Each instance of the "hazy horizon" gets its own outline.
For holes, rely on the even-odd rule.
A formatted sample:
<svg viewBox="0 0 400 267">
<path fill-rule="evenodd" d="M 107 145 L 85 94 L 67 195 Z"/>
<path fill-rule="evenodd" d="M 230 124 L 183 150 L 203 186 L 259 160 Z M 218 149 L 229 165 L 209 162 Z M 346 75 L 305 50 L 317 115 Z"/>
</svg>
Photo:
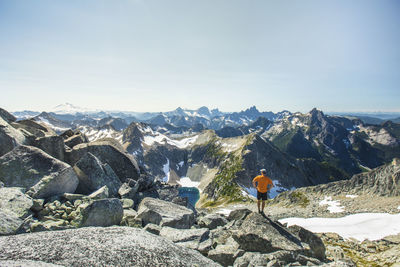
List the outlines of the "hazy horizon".
<svg viewBox="0 0 400 267">
<path fill-rule="evenodd" d="M 383 112 L 387 113 L 400 112 L 400 30 L 400 2 L 393 0 L 320 1 L 316 0 L 292 1 L 232 0 L 211 1 L 155 0 L 129 0 L 109 1 L 105 0 L 59 1 L 46 0 L 28 1 L 0 0 L 0 86 L 3 96 L 0 101 L 0 106 L 10 111 L 33 110 L 45 111 L 65 102 L 90 109 L 117 110 L 141 112 L 151 111 L 160 112 L 171 111 L 178 107 L 194 109 L 204 106 L 230 112 L 244 110 L 254 105 L 261 111 L 274 111 L 308 112 L 315 107 L 326 112 Z"/>
<path fill-rule="evenodd" d="M 203 107 L 207 107 L 211 112 L 214 108 L 220 111 L 220 112 L 227 113 L 239 112 L 244 111 L 253 107 L 253 106 L 246 107 L 245 109 L 237 110 L 223 110 L 217 107 L 209 107 L 204 105 L 196 108 L 188 108 L 181 106 L 177 107 L 174 109 L 162 111 L 156 110 L 139 111 L 131 110 L 109 109 L 90 109 L 83 107 L 79 107 L 71 103 L 64 103 L 54 107 L 50 109 L 44 110 L 31 110 L 27 109 L 17 110 L 7 110 L 10 112 L 22 112 L 26 111 L 41 112 L 54 112 L 55 108 L 59 106 L 68 105 L 72 105 L 83 112 L 101 112 L 101 111 L 113 113 L 114 112 L 139 113 L 155 113 L 170 112 L 175 110 L 179 108 L 186 110 L 191 110 L 193 111 Z M 391 115 L 396 116 L 400 116 L 400 112 L 395 112 L 373 111 L 369 111 L 365 112 L 361 111 L 348 112 L 344 111 L 345 112 L 332 111 L 322 110 L 316 107 L 313 107 L 318 109 L 327 114 L 338 115 L 357 115 L 355 114 L 364 115 L 372 115 L 381 116 L 385 115 L 386 117 L 390 117 Z M 313 109 L 303 112 L 302 111 L 286 110 L 284 109 L 276 111 L 266 110 L 262 110 L 255 105 L 258 111 L 263 112 L 274 112 L 274 113 L 286 111 L 293 113 L 299 112 L 304 113 L 308 113 Z"/>
</svg>

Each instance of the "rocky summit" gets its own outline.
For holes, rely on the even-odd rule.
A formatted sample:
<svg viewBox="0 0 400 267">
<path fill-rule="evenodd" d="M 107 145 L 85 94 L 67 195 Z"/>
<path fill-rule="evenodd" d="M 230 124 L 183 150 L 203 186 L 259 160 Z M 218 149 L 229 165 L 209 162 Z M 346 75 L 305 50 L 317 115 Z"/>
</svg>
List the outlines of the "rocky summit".
<svg viewBox="0 0 400 267">
<path fill-rule="evenodd" d="M 111 227 L 107 228 L 97 227 L 87 227 L 82 229 L 47 232 L 4 237 L 0 237 L 0 260 L 6 260 L 11 263 L 15 261 L 26 260 L 33 261 L 31 265 L 27 264 L 26 266 L 35 266 L 35 261 L 39 259 L 43 262 L 64 266 L 221 266 L 201 255 L 199 252 L 176 245 L 172 242 L 139 229 L 127 227 Z"/>
<path fill-rule="evenodd" d="M 399 176 L 398 125 L 391 122 L 373 126 L 365 124 L 359 120 L 327 115 L 316 109 L 306 114 L 284 112 L 278 113 L 260 112 L 254 107 L 244 111 L 228 114 L 202 107 L 198 110 L 179 109 L 168 113 L 143 115 L 142 120 L 121 114 L 117 117 L 101 114 L 96 119 L 87 114 L 36 113 L 37 117 L 19 119 L 0 108 L 0 266 L 345 266 L 373 266 L 375 262 L 385 267 L 399 262 L 398 255 L 399 243 L 396 235 L 373 241 L 348 240 L 334 233 L 315 233 L 300 226 L 281 224 L 279 219 L 291 217 L 339 217 L 364 212 L 384 212 L 398 215 L 400 191 Z M 265 215 L 257 212 L 251 180 L 265 167 L 275 186 L 270 195 L 275 198 L 267 201 Z M 327 210 L 328 200 L 343 205 L 339 212 L 333 213 Z"/>
</svg>

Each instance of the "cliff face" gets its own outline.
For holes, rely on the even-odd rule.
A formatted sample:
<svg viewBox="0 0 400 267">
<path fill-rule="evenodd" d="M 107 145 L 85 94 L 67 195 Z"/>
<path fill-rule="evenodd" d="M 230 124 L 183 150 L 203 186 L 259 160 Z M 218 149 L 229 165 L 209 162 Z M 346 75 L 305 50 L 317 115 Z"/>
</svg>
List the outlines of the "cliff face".
<svg viewBox="0 0 400 267">
<path fill-rule="evenodd" d="M 257 135 L 254 135 L 254 137 L 250 138 L 248 145 L 244 147 L 242 152 L 243 164 L 243 172 L 238 173 L 237 182 L 247 187 L 251 187 L 252 178 L 259 174 L 259 170 L 264 168 L 267 170 L 267 174 L 271 179 L 279 181 L 280 185 L 287 188 L 306 186 L 311 184 L 304 173 L 296 165 L 296 161 L 287 155 L 278 150 L 275 146 L 268 141 L 264 140 Z"/>
<path fill-rule="evenodd" d="M 353 176 L 352 179 L 333 182 L 310 187 L 300 188 L 299 191 L 309 192 L 327 195 L 331 194 L 334 195 L 353 194 L 358 195 L 371 195 L 392 197 L 395 196 L 400 196 L 400 160 L 396 157 L 392 162 L 374 169 L 368 172 L 361 173 Z"/>
<path fill-rule="evenodd" d="M 353 176 L 350 180 L 342 181 L 333 184 L 321 185 L 321 187 L 332 187 L 328 190 L 339 192 L 337 191 L 346 191 L 354 193 L 360 193 L 376 195 L 383 196 L 400 196 L 400 160 L 396 158 L 391 163 L 384 165 L 365 173 L 361 173 Z"/>
</svg>

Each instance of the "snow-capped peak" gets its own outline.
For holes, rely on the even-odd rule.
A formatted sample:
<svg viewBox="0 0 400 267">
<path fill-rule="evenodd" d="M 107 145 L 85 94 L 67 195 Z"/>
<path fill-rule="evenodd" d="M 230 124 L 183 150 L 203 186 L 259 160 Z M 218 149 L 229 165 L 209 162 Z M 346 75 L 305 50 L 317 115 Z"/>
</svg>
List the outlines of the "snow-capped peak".
<svg viewBox="0 0 400 267">
<path fill-rule="evenodd" d="M 92 111 L 86 108 L 82 108 L 74 105 L 70 103 L 65 103 L 63 104 L 58 105 L 51 110 L 51 112 L 58 114 L 75 114 L 79 112 L 81 113 L 85 112 L 89 112 Z"/>
</svg>

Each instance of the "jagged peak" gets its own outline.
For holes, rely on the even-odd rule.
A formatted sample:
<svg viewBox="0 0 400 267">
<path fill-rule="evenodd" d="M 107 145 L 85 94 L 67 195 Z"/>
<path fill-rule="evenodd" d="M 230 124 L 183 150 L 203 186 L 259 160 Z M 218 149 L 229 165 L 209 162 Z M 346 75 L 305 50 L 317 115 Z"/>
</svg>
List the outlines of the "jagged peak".
<svg viewBox="0 0 400 267">
<path fill-rule="evenodd" d="M 324 115 L 324 112 L 323 114 L 322 110 L 315 108 L 313 108 L 309 113 L 312 115 Z"/>
<path fill-rule="evenodd" d="M 244 111 L 247 112 L 249 111 L 252 112 L 258 112 L 260 111 L 256 108 L 255 104 L 254 106 L 252 106 Z"/>
<path fill-rule="evenodd" d="M 68 102 L 65 102 L 67 103 L 60 104 L 55 107 L 55 108 L 66 107 L 78 108 L 72 104 Z"/>
</svg>

